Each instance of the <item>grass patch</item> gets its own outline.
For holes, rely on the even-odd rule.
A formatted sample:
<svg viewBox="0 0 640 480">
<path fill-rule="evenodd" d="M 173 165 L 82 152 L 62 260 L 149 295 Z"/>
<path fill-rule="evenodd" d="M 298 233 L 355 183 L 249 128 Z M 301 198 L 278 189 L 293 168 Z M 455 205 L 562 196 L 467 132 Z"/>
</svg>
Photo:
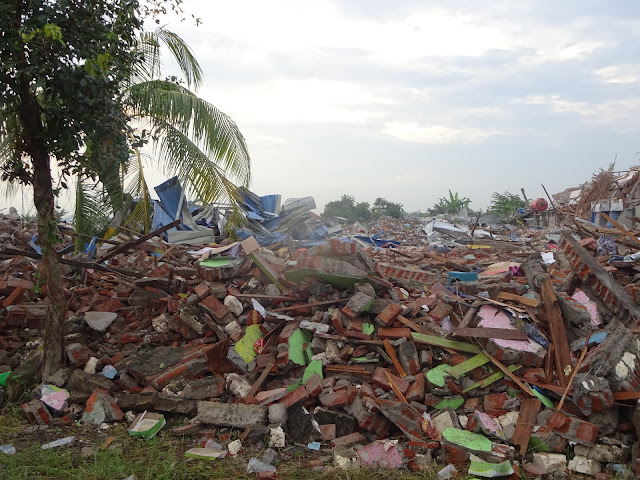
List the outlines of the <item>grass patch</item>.
<svg viewBox="0 0 640 480">
<path fill-rule="evenodd" d="M 184 451 L 195 446 L 195 438 L 180 439 L 170 436 L 168 424 L 154 439 L 148 441 L 128 436 L 125 424 L 114 425 L 107 432 L 100 432 L 94 427 L 80 426 L 54 427 L 29 433 L 30 426 L 23 417 L 19 407 L 6 407 L 0 418 L 0 444 L 14 444 L 18 453 L 9 456 L 0 453 L 0 478 L 10 478 L 14 480 L 30 480 L 35 478 L 69 480 L 122 480 L 133 474 L 139 480 L 256 479 L 256 474 L 246 474 L 246 466 L 251 454 L 219 460 L 201 460 L 184 458 Z M 323 471 L 314 470 L 305 465 L 307 460 L 321 456 L 330 456 L 330 451 L 324 449 L 320 454 L 306 453 L 299 457 L 286 461 L 278 466 L 278 474 L 281 479 L 304 480 L 413 480 L 434 479 L 438 467 L 434 464 L 434 472 L 427 474 L 413 474 L 405 472 L 369 469 L 352 470 L 348 472 L 333 468 Z M 75 435 L 77 440 L 71 445 L 43 451 L 41 445 L 55 439 Z M 109 449 L 102 451 L 98 449 L 110 435 L 116 438 Z M 95 453 L 83 456 L 82 447 L 93 446 Z M 255 456 L 259 458 L 262 454 L 256 451 Z"/>
</svg>

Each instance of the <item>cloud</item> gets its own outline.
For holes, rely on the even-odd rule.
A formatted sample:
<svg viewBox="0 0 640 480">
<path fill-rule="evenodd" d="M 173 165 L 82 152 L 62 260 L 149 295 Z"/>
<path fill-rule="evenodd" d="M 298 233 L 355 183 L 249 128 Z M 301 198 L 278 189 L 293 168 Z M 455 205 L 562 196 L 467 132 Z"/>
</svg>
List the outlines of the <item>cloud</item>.
<svg viewBox="0 0 640 480">
<path fill-rule="evenodd" d="M 444 125 L 421 125 L 415 122 L 390 122 L 385 124 L 384 133 L 400 140 L 410 142 L 435 144 L 442 143 L 465 142 L 476 142 L 484 140 L 493 135 L 501 134 L 498 132 L 492 132 L 474 128 L 454 128 Z"/>
</svg>

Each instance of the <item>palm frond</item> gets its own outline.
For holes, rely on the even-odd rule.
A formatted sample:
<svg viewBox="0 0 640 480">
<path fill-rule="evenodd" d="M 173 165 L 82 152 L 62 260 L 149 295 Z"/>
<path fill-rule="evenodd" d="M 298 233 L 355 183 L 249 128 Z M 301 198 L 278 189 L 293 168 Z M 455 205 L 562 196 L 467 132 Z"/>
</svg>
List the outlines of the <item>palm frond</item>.
<svg viewBox="0 0 640 480">
<path fill-rule="evenodd" d="M 151 218 L 153 206 L 148 187 L 144 175 L 143 154 L 136 147 L 135 152 L 132 156 L 129 168 L 130 169 L 127 181 L 126 193 L 137 200 L 134 208 L 124 224 L 125 227 L 135 230 L 142 230 L 144 234 L 150 232 Z"/>
<path fill-rule="evenodd" d="M 238 187 L 225 175 L 225 171 L 213 162 L 209 158 L 189 136 L 167 124 L 164 134 L 156 141 L 155 150 L 167 175 L 177 175 L 181 183 L 189 193 L 196 196 L 198 200 L 204 203 L 220 202 L 236 205 L 238 197 Z"/>
<path fill-rule="evenodd" d="M 131 83 L 135 84 L 141 81 L 146 81 L 159 78 L 161 74 L 161 59 L 160 50 L 161 44 L 166 45 L 173 59 L 177 64 L 189 89 L 192 86 L 197 89 L 202 83 L 203 75 L 201 68 L 191 49 L 181 37 L 174 33 L 163 28 L 159 28 L 152 32 L 142 32 L 137 48 L 139 52 L 143 54 L 143 62 L 139 63 L 134 73 L 135 80 Z"/>
<path fill-rule="evenodd" d="M 187 89 L 173 83 L 164 81 L 153 81 L 137 85 L 131 89 L 130 94 L 133 115 L 151 117 L 161 129 L 169 127 L 179 131 L 185 136 L 189 136 L 204 154 L 223 169 L 226 175 L 241 185 L 247 186 L 250 182 L 250 158 L 246 142 L 237 125 L 230 117 L 205 100 L 201 99 Z"/>
<path fill-rule="evenodd" d="M 98 189 L 96 184 L 85 179 L 77 178 L 76 185 L 74 227 L 77 233 L 90 236 L 98 236 L 102 234 L 108 225 L 111 219 L 110 209 L 105 207 L 106 201 L 102 189 Z M 81 252 L 87 240 L 81 237 L 76 237 L 76 251 Z"/>
</svg>

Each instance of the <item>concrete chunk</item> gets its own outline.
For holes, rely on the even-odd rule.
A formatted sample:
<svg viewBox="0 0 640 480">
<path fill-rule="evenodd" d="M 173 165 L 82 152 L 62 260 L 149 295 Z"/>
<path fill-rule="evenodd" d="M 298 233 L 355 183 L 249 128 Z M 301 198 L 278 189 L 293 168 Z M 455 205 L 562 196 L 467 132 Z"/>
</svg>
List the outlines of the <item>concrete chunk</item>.
<svg viewBox="0 0 640 480">
<path fill-rule="evenodd" d="M 239 428 L 243 428 L 251 426 L 265 424 L 267 420 L 267 415 L 268 411 L 266 407 L 258 405 L 232 404 L 204 401 L 199 401 L 197 404 L 197 419 L 202 423 L 220 426 L 226 426 Z"/>
</svg>

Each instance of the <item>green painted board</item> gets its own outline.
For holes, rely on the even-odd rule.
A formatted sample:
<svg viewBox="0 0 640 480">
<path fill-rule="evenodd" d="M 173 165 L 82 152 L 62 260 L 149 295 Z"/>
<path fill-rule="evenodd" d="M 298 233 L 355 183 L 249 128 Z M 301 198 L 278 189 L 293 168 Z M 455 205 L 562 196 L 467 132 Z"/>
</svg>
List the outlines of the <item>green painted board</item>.
<svg viewBox="0 0 640 480">
<path fill-rule="evenodd" d="M 257 356 L 254 347 L 256 341 L 263 337 L 262 333 L 260 329 L 260 325 L 251 325 L 246 328 L 244 336 L 238 341 L 234 347 L 235 351 L 242 357 L 244 361 L 248 364 Z"/>
<path fill-rule="evenodd" d="M 310 359 L 313 355 L 310 346 L 311 340 L 313 336 L 313 332 L 302 329 L 296 329 L 289 339 L 289 359 L 298 365 L 306 365 L 308 357 Z"/>
<path fill-rule="evenodd" d="M 483 354 L 481 353 L 455 366 L 448 369 L 448 372 L 452 375 L 457 378 L 480 366 L 484 365 L 491 360 Z"/>
<path fill-rule="evenodd" d="M 307 367 L 303 375 L 302 382 L 304 385 L 310 377 L 315 374 L 319 375 L 320 379 L 323 379 L 322 365 L 322 361 L 318 360 L 312 360 Z"/>
<path fill-rule="evenodd" d="M 476 388 L 483 388 L 489 385 L 494 382 L 499 380 L 504 377 L 504 373 L 500 371 L 493 374 L 463 390 L 463 393 L 466 393 Z M 511 365 L 506 368 L 511 372 L 513 372 L 523 367 L 520 365 Z"/>
<path fill-rule="evenodd" d="M 477 354 L 482 353 L 481 349 L 478 346 L 468 343 L 450 340 L 435 336 L 422 334 L 415 332 L 411 332 L 412 337 L 417 341 L 431 345 L 447 348 L 458 351 Z"/>
<path fill-rule="evenodd" d="M 436 404 L 434 408 L 437 410 L 442 410 L 450 407 L 454 411 L 461 407 L 464 403 L 464 399 L 457 397 L 453 397 L 451 398 L 447 398 Z"/>
<path fill-rule="evenodd" d="M 373 334 L 374 330 L 374 325 L 367 323 L 363 323 L 363 333 L 369 335 Z"/>
<path fill-rule="evenodd" d="M 282 293 L 286 288 L 279 282 L 277 272 L 275 272 L 273 268 L 260 254 L 256 253 L 251 253 L 249 256 L 252 260 L 258 267 L 272 282 Z"/>
<path fill-rule="evenodd" d="M 232 266 L 242 262 L 241 260 L 232 258 L 210 258 L 200 262 L 200 265 L 210 267 L 221 267 Z"/>
<path fill-rule="evenodd" d="M 492 443 L 488 438 L 483 435 L 464 430 L 453 428 L 446 428 L 442 434 L 443 438 L 447 441 L 468 450 L 476 452 L 490 452 L 492 449 Z"/>
<path fill-rule="evenodd" d="M 500 463 L 495 463 L 477 462 L 471 461 L 468 472 L 470 474 L 488 478 L 500 477 L 512 475 L 514 472 L 513 468 L 509 461 L 507 461 Z"/>
<path fill-rule="evenodd" d="M 550 447 L 545 443 L 541 437 L 534 435 L 533 434 L 530 438 L 527 449 L 527 452 L 551 452 Z"/>
<path fill-rule="evenodd" d="M 295 390 L 302 385 L 302 380 L 299 380 L 294 383 L 290 385 L 287 386 L 287 391 L 290 392 L 294 391 Z"/>
<path fill-rule="evenodd" d="M 537 398 L 539 398 L 546 407 L 550 408 L 554 408 L 554 404 L 551 400 L 541 393 L 537 391 L 538 390 L 534 388 L 530 388 L 530 389 L 534 394 Z"/>
<path fill-rule="evenodd" d="M 429 370 L 426 375 L 428 381 L 434 385 L 441 387 L 444 387 L 445 381 L 445 377 L 449 376 L 448 369 L 450 365 L 442 364 L 438 366 Z"/>
</svg>

